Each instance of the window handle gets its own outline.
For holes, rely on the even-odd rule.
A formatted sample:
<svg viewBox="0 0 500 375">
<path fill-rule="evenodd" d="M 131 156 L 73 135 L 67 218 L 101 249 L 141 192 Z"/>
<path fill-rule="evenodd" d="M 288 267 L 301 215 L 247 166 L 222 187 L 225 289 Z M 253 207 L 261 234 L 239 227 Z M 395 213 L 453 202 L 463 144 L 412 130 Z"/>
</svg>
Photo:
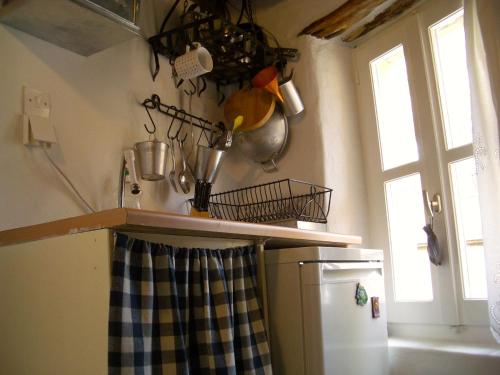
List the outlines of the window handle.
<svg viewBox="0 0 500 375">
<path fill-rule="evenodd" d="M 442 202 L 441 197 L 439 193 L 434 194 L 431 201 L 429 194 L 426 190 L 422 190 L 423 196 L 424 204 L 426 211 L 431 218 L 433 218 L 435 213 L 439 214 L 440 213 L 442 212 Z"/>
</svg>

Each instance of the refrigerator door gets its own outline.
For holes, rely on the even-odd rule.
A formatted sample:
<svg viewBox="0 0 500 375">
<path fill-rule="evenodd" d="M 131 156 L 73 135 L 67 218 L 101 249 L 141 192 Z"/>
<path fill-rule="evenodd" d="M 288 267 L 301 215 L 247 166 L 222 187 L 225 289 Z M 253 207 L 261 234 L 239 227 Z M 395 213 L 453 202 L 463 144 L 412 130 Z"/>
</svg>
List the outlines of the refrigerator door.
<svg viewBox="0 0 500 375">
<path fill-rule="evenodd" d="M 382 262 L 358 262 L 316 263 L 303 263 L 301 267 L 301 289 L 302 295 L 305 359 L 306 374 L 336 374 L 349 375 L 366 374 L 377 375 L 388 374 L 387 339 L 387 330 L 382 266 Z M 379 317 L 372 313 L 372 297 L 378 298 Z M 357 290 L 362 297 L 362 288 L 368 296 L 366 304 L 362 305 L 363 298 L 356 299 Z"/>
</svg>

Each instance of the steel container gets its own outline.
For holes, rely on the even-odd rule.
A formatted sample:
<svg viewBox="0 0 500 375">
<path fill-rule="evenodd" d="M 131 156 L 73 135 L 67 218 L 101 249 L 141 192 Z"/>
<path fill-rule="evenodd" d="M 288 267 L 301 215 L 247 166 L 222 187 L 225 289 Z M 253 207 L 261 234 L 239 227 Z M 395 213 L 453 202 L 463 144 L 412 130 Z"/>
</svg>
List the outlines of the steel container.
<svg viewBox="0 0 500 375">
<path fill-rule="evenodd" d="M 286 80 L 280 83 L 279 88 L 282 94 L 284 99 L 283 103 L 284 111 L 286 116 L 292 116 L 296 115 L 300 113 L 304 110 L 304 105 L 296 87 L 291 77 Z"/>
<path fill-rule="evenodd" d="M 213 183 L 215 180 L 219 171 L 226 153 L 226 151 L 207 147 L 202 145 L 198 145 L 197 150 L 197 155 L 195 169 L 195 176 L 196 180 L 205 181 L 203 182 Z"/>
<path fill-rule="evenodd" d="M 141 176 L 143 180 L 156 181 L 164 179 L 165 175 L 167 157 L 167 151 L 168 147 L 166 143 L 156 140 L 141 142 L 135 144 L 135 148 L 138 154 Z"/>
</svg>

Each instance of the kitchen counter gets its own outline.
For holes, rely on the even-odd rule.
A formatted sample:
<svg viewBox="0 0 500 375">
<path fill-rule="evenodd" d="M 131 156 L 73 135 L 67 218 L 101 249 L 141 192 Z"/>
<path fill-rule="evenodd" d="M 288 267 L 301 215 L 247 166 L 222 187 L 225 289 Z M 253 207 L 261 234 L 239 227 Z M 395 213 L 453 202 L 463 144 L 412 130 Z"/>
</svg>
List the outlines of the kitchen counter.
<svg viewBox="0 0 500 375">
<path fill-rule="evenodd" d="M 135 232 L 190 236 L 239 239 L 261 241 L 265 241 L 267 248 L 274 248 L 308 246 L 320 245 L 327 246 L 346 247 L 350 245 L 360 245 L 362 240 L 360 236 L 304 230 L 269 225 L 209 219 L 169 213 L 125 208 L 116 208 L 95 213 L 0 232 L 0 246 L 32 241 L 58 236 L 85 232 L 102 229 L 109 229 Z"/>
</svg>

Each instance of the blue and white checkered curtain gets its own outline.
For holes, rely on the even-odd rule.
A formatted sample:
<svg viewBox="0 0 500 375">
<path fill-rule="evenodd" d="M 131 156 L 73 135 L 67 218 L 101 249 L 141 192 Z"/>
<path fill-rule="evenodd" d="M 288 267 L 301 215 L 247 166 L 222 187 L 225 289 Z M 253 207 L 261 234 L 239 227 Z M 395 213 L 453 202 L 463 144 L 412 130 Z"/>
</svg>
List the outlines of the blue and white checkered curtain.
<svg viewBox="0 0 500 375">
<path fill-rule="evenodd" d="M 110 300 L 109 327 L 109 374 L 271 374 L 270 353 L 257 294 L 256 255 L 254 247 L 243 247 L 220 250 L 196 249 L 182 249 L 163 244 L 152 243 L 118 234 L 113 257 L 112 282 Z"/>
</svg>

